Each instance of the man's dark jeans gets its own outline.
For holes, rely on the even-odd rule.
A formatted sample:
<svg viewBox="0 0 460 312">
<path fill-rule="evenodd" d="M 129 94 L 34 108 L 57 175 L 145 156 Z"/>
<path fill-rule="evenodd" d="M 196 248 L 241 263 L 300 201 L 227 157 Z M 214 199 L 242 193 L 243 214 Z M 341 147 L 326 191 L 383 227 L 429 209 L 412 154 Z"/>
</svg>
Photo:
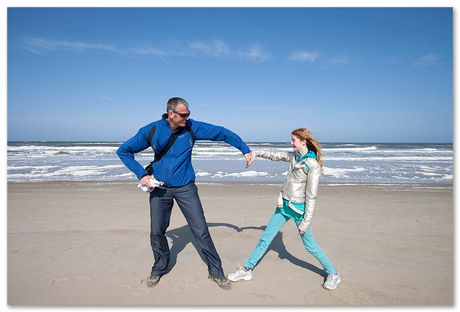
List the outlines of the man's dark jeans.
<svg viewBox="0 0 460 312">
<path fill-rule="evenodd" d="M 150 239 L 155 261 L 150 275 L 161 276 L 166 272 L 170 258 L 170 251 L 165 233 L 169 225 L 173 203 L 173 199 L 175 199 L 185 218 L 189 225 L 191 231 L 207 262 L 209 274 L 213 277 L 218 278 L 223 278 L 224 276 L 220 258 L 216 250 L 210 235 L 199 196 L 197 188 L 194 182 L 181 187 L 156 187 L 150 194 L 150 208 L 151 228 Z"/>
</svg>

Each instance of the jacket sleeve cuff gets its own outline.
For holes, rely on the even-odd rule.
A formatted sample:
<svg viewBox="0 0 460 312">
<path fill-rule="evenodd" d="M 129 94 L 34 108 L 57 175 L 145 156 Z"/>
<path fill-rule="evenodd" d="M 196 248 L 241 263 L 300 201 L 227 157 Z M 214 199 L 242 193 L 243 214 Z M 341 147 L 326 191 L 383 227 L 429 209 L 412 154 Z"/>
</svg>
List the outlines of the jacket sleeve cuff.
<svg viewBox="0 0 460 312">
<path fill-rule="evenodd" d="M 144 170 L 142 171 L 137 174 L 137 177 L 140 181 L 144 176 L 148 175 L 148 173 L 143 167 L 142 169 Z"/>
<path fill-rule="evenodd" d="M 300 223 L 298 229 L 306 233 L 309 229 L 310 228 L 310 224 L 301 223 L 301 225 Z"/>
<path fill-rule="evenodd" d="M 251 152 L 251 150 L 247 147 L 248 148 L 243 148 L 241 151 L 243 154 L 244 155 Z"/>
<path fill-rule="evenodd" d="M 140 180 L 145 176 L 149 176 L 149 174 L 147 173 L 143 175 L 138 179 Z"/>
</svg>

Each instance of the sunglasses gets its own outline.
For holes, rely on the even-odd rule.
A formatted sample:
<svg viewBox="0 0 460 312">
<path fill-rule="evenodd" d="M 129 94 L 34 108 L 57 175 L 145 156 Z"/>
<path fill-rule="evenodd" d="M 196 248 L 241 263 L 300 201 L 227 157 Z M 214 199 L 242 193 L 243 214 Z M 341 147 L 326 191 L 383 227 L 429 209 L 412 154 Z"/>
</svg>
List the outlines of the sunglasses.
<svg viewBox="0 0 460 312">
<path fill-rule="evenodd" d="M 186 118 L 189 117 L 191 112 L 190 111 L 187 113 L 180 113 L 173 111 L 174 113 L 178 115 L 182 118 Z"/>
</svg>

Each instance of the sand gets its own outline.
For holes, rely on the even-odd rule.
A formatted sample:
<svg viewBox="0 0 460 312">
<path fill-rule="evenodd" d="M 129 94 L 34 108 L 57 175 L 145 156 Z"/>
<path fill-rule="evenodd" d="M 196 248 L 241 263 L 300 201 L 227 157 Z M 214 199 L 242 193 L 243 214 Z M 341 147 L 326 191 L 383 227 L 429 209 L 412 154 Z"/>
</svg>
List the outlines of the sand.
<svg viewBox="0 0 460 312">
<path fill-rule="evenodd" d="M 146 288 L 145 281 L 154 262 L 149 240 L 149 218 L 148 195 L 139 190 L 136 182 L 68 182 L 20 183 L 8 182 L 7 241 L 7 305 L 175 305 L 304 305 L 313 306 L 336 305 L 453 305 L 453 186 L 341 185 L 321 184 L 312 226 L 314 237 L 340 273 L 342 281 L 334 292 L 321 288 L 325 275 L 319 262 L 304 249 L 293 221 L 288 222 L 274 240 L 268 251 L 254 271 L 253 281 L 233 283 L 232 290 L 226 291 L 207 279 L 207 268 L 195 246 L 188 227 L 179 209 L 175 206 L 167 234 L 172 256 L 169 271 L 155 288 Z M 274 210 L 281 184 L 227 183 L 197 183 L 212 237 L 221 258 L 225 273 L 229 274 L 251 254 Z"/>
</svg>

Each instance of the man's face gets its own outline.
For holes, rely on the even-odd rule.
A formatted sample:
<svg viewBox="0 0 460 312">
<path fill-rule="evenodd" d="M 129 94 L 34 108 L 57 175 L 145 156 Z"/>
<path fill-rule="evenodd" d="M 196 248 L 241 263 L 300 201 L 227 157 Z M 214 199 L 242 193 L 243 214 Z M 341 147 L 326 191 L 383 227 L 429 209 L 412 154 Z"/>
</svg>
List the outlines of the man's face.
<svg viewBox="0 0 460 312">
<path fill-rule="evenodd" d="M 174 130 L 180 127 L 185 127 L 187 119 L 188 121 L 189 119 L 189 111 L 184 104 L 179 104 L 174 112 L 169 110 L 168 115 L 168 119 L 172 129 Z"/>
</svg>

